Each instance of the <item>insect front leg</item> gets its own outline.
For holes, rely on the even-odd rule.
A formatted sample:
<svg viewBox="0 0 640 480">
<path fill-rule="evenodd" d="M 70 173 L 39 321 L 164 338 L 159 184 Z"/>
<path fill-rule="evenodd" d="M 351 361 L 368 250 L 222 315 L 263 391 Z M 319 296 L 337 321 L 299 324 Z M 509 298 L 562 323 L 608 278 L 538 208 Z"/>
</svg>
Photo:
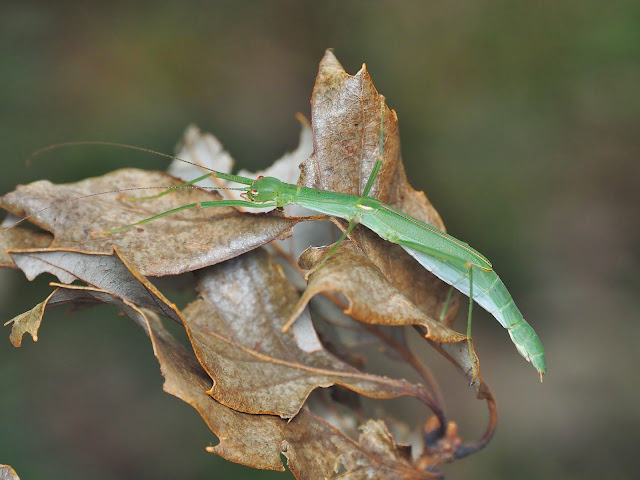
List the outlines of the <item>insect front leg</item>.
<svg viewBox="0 0 640 480">
<path fill-rule="evenodd" d="M 439 317 L 439 321 L 443 321 L 446 315 L 454 289 L 452 285 L 449 290 Z"/>
<path fill-rule="evenodd" d="M 179 189 L 187 187 L 206 179 L 212 175 L 210 172 L 204 175 L 195 179 L 176 186 L 167 189 L 155 195 L 150 196 L 138 197 L 133 197 L 129 196 L 125 197 L 127 200 L 134 201 L 138 201 L 156 199 L 163 196 L 173 192 Z"/>
</svg>

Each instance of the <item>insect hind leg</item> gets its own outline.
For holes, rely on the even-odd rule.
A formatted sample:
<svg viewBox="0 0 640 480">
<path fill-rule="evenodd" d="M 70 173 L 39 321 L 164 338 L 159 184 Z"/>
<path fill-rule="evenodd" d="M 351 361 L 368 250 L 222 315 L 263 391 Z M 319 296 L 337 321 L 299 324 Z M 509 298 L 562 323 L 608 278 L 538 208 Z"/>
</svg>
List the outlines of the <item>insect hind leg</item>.
<svg viewBox="0 0 640 480">
<path fill-rule="evenodd" d="M 468 346 L 469 358 L 470 359 L 473 376 L 470 385 L 475 384 L 478 376 L 478 371 L 476 367 L 476 358 L 473 347 L 471 333 L 472 318 L 473 296 L 473 269 L 474 265 L 469 262 L 467 262 L 466 266 L 469 272 L 469 301 L 468 316 L 467 331 L 466 333 Z"/>
<path fill-rule="evenodd" d="M 439 316 L 439 321 L 443 321 L 445 317 L 448 310 L 454 289 L 453 285 L 451 285 L 444 303 L 443 307 Z"/>
</svg>

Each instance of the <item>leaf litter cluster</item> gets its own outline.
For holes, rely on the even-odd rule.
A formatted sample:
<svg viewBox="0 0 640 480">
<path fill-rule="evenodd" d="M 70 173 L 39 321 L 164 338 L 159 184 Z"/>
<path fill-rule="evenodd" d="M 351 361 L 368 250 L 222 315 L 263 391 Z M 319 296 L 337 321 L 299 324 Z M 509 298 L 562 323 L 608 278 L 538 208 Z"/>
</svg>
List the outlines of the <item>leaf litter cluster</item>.
<svg viewBox="0 0 640 480">
<path fill-rule="evenodd" d="M 418 331 L 425 342 L 451 361 L 467 381 L 474 379 L 465 337 L 450 328 L 460 303 L 456 295 L 444 320 L 438 320 L 449 289 L 398 247 L 382 240 L 365 228 L 357 227 L 334 255 L 304 281 L 301 271 L 312 269 L 326 253 L 327 248 L 305 248 L 310 244 L 329 244 L 336 232 L 329 222 L 307 222 L 299 206 L 253 214 L 233 208 L 193 208 L 154 220 L 142 226 L 108 234 L 99 233 L 185 204 L 224 198 L 216 191 L 187 187 L 150 201 L 131 201 L 122 190 L 167 188 L 183 182 L 166 173 L 125 169 L 65 186 L 38 181 L 0 197 L 0 207 L 42 228 L 42 232 L 16 225 L 0 232 L 0 265 L 21 269 L 30 280 L 45 271 L 57 277 L 56 289 L 42 303 L 12 320 L 11 342 L 18 347 L 25 332 L 35 339 L 45 310 L 62 305 L 112 305 L 140 326 L 150 338 L 165 380 L 164 389 L 194 407 L 220 441 L 208 450 L 234 462 L 261 469 L 284 470 L 281 453 L 296 478 L 423 479 L 438 477 L 436 466 L 476 451 L 490 439 L 496 423 L 495 403 L 488 387 L 480 378 L 475 383 L 477 398 L 486 400 L 490 412 L 487 431 L 480 440 L 464 443 L 458 436 L 455 424 L 446 419 L 442 396 L 431 373 L 407 345 L 407 326 Z M 363 190 L 378 154 L 382 97 L 377 92 L 364 66 L 355 76 L 348 75 L 329 50 L 322 59 L 312 98 L 312 132 L 304 125 L 299 148 L 261 173 L 312 188 L 357 194 Z M 408 183 L 400 157 L 397 115 L 385 105 L 384 162 L 370 194 L 444 230 L 441 218 L 422 192 L 415 191 Z M 359 395 L 379 399 L 413 396 L 434 415 L 422 425 L 400 426 L 392 417 L 371 418 L 361 406 Z M 189 128 L 177 156 L 206 167 L 229 172 L 233 161 L 214 138 Z M 352 350 L 365 344 L 413 367 L 424 380 L 424 385 L 365 371 L 363 359 Z M 198 298 L 180 312 L 146 277 L 185 276 L 194 277 Z M 184 325 L 193 350 L 186 350 L 163 326 L 162 316 Z M 174 162 L 169 171 L 188 180 L 203 174 L 198 168 Z M 292 327 L 283 333 L 283 326 L 292 322 Z M 237 192 L 223 191 L 230 199 Z"/>
</svg>

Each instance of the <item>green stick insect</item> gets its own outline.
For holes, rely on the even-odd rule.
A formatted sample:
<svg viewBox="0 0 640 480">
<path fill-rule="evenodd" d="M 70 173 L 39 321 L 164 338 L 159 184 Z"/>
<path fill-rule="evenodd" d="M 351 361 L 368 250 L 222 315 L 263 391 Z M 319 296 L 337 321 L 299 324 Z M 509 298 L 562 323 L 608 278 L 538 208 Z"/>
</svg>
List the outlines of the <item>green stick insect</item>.
<svg viewBox="0 0 640 480">
<path fill-rule="evenodd" d="M 425 268 L 442 280 L 469 297 L 469 305 L 467 335 L 469 342 L 469 353 L 474 365 L 471 341 L 471 309 L 474 301 L 494 316 L 507 331 L 520 354 L 536 368 L 541 380 L 546 372 L 544 350 L 534 330 L 524 319 L 511 296 L 488 259 L 467 244 L 442 231 L 368 195 L 373 185 L 382 163 L 383 146 L 384 98 L 382 104 L 379 152 L 376 162 L 361 196 L 314 189 L 285 183 L 274 177 L 261 177 L 254 179 L 212 170 L 207 174 L 153 196 L 141 199 L 157 198 L 180 188 L 184 188 L 210 177 L 214 177 L 247 186 L 236 189 L 243 191 L 241 200 L 229 200 L 207 201 L 184 205 L 144 219 L 138 222 L 100 233 L 110 233 L 146 223 L 182 210 L 197 207 L 222 207 L 226 206 L 262 208 L 283 207 L 294 203 L 326 215 L 342 218 L 349 222 L 342 236 L 325 257 L 314 269 L 319 268 L 336 250 L 357 224 L 362 224 L 387 241 L 399 245 Z"/>
</svg>

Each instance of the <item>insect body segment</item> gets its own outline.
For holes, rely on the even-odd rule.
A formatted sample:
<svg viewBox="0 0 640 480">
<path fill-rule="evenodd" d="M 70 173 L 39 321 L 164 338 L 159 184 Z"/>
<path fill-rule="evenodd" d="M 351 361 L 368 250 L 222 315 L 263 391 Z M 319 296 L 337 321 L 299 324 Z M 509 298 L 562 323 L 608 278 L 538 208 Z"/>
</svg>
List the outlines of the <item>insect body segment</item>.
<svg viewBox="0 0 640 480">
<path fill-rule="evenodd" d="M 473 300 L 494 316 L 498 321 L 508 332 L 519 353 L 533 365 L 542 377 L 546 372 L 546 365 L 543 348 L 534 330 L 524 319 L 503 282 L 494 270 L 488 271 L 473 266 Z M 433 250 L 418 244 L 406 245 L 400 245 L 426 269 L 467 296 L 470 295 L 469 269 L 462 263 L 453 259 L 434 255 Z"/>
<path fill-rule="evenodd" d="M 287 187 L 291 187 L 291 185 L 286 184 L 278 179 L 273 177 L 260 177 L 251 183 L 246 196 L 249 201 L 255 202 L 276 201 L 284 194 L 284 190 L 287 190 Z"/>
</svg>

